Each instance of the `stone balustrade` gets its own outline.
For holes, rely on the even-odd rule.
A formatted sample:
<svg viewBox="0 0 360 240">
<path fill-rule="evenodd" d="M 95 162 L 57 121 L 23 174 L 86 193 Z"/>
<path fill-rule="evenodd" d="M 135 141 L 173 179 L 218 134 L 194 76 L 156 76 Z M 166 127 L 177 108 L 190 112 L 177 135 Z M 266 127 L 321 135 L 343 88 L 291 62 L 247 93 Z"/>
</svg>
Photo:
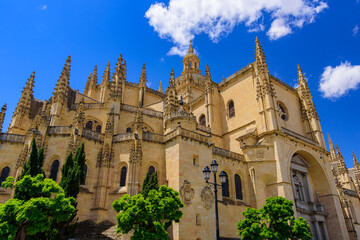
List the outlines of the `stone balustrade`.
<svg viewBox="0 0 360 240">
<path fill-rule="evenodd" d="M 25 141 L 26 136 L 24 135 L 11 134 L 5 133 L 0 133 L 0 141 L 4 142 L 19 143 L 24 143 Z"/>
<path fill-rule="evenodd" d="M 87 129 L 83 129 L 82 133 L 82 137 L 86 137 L 84 138 L 91 140 L 100 141 L 102 142 L 104 137 L 103 136 L 103 135 L 97 132 Z"/>
<path fill-rule="evenodd" d="M 123 133 L 121 134 L 115 135 L 113 138 L 113 142 L 116 143 L 126 141 L 128 141 L 132 139 L 132 133 Z"/>
<path fill-rule="evenodd" d="M 72 128 L 68 126 L 49 126 L 47 132 L 47 134 L 52 135 L 68 135 L 66 134 L 70 135 L 71 134 Z"/>
<path fill-rule="evenodd" d="M 84 103 L 84 107 L 85 111 L 87 109 L 101 109 L 106 108 L 108 107 L 107 103 Z M 71 110 L 75 110 L 79 108 L 80 103 L 75 103 L 73 104 L 72 104 L 70 108 Z"/>
<path fill-rule="evenodd" d="M 164 135 L 148 132 L 144 132 L 142 136 L 142 139 L 146 141 L 150 141 L 154 142 L 163 143 L 164 141 Z"/>
</svg>

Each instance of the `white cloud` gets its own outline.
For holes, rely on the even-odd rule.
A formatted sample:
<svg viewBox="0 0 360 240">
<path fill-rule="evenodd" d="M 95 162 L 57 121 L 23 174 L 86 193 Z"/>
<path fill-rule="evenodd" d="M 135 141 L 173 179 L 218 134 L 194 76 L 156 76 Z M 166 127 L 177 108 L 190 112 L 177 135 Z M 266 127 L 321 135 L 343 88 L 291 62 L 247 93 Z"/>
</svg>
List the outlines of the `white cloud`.
<svg viewBox="0 0 360 240">
<path fill-rule="evenodd" d="M 170 0 L 168 5 L 161 3 L 152 4 L 145 14 L 149 21 L 149 23 L 162 38 L 170 39 L 175 45 L 168 53 L 170 55 L 180 55 L 184 53 L 183 49 L 188 43 L 192 39 L 197 35 L 203 33 L 207 34 L 212 41 L 216 42 L 222 37 L 232 32 L 235 26 L 239 24 L 244 24 L 248 28 L 250 32 L 259 31 L 266 31 L 269 38 L 275 40 L 292 33 L 294 28 L 301 28 L 307 23 L 312 23 L 317 15 L 329 6 L 321 0 L 221 0 Z M 263 20 L 268 16 L 270 19 L 270 26 L 267 27 Z"/>
<path fill-rule="evenodd" d="M 41 10 L 46 10 L 47 9 L 47 5 L 43 5 L 41 8 Z"/>
<path fill-rule="evenodd" d="M 355 36 L 357 35 L 359 30 L 359 26 L 356 24 L 352 31 L 352 35 Z"/>
<path fill-rule="evenodd" d="M 360 82 L 360 65 L 351 65 L 351 63 L 346 61 L 345 63 L 341 63 L 339 66 L 333 67 L 329 66 L 325 67 L 321 77 L 319 90 L 320 90 L 325 98 L 338 98 L 346 94 L 350 90 L 359 88 Z"/>
</svg>

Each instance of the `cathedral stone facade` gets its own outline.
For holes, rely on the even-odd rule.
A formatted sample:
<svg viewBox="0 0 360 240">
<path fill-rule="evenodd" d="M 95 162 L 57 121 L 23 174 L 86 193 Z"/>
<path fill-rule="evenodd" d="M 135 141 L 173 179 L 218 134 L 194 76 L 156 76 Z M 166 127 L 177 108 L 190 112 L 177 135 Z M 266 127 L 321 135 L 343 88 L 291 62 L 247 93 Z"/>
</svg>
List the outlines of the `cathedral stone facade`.
<svg viewBox="0 0 360 240">
<path fill-rule="evenodd" d="M 347 169 L 339 148 L 335 149 L 330 140 L 330 153 L 326 147 L 319 119 L 306 79 L 298 65 L 298 88 L 293 88 L 269 74 L 265 56 L 258 39 L 256 39 L 255 61 L 218 83 L 213 81 L 208 64 L 204 74 L 200 70 L 200 60 L 194 52 L 192 44 L 183 60 L 183 70 L 177 78 L 171 70 L 168 88 L 163 92 L 161 82 L 158 91 L 148 88 L 145 64 L 141 71 L 139 83 L 127 82 L 126 61 L 120 56 L 112 74 L 109 62 L 99 84 L 97 66 L 89 76 L 83 93 L 69 87 L 71 56 L 66 61 L 51 98 L 43 101 L 35 98 L 33 92 L 35 73 L 31 74 L 24 88 L 7 132 L 0 135 L 0 160 L 1 182 L 8 176 L 18 176 L 29 155 L 31 141 L 34 137 L 38 145 L 45 148 L 44 168 L 47 176 L 59 182 L 66 156 L 84 142 L 86 154 L 86 178 L 78 198 L 78 221 L 91 220 L 97 223 L 108 221 L 116 223 L 116 213 L 112 208 L 112 202 L 125 194 L 135 195 L 140 191 L 147 172 L 157 172 L 160 185 L 166 185 L 178 191 L 184 204 L 182 220 L 169 229 L 170 240 L 215 240 L 214 192 L 204 181 L 202 169 L 214 159 L 219 163 L 219 171 L 224 170 L 228 178 L 220 190 L 219 205 L 220 235 L 222 239 L 238 239 L 236 225 L 246 207 L 260 208 L 268 197 L 281 196 L 293 201 L 296 216 L 305 218 L 310 225 L 313 239 L 356 239 L 360 229 L 360 211 L 359 196 L 360 166 L 354 154 L 354 169 Z M 11 197 L 11 190 L 0 189 L 0 200 L 4 202 Z M 0 126 L 3 125 L 6 108 L 5 104 L 0 113 Z"/>
</svg>

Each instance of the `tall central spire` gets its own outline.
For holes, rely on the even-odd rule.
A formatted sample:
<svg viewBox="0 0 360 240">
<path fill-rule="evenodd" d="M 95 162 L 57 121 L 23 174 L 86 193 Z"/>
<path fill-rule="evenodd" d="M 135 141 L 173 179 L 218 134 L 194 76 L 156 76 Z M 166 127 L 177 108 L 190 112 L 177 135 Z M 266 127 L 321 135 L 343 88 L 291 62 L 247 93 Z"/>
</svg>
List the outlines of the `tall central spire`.
<svg viewBox="0 0 360 240">
<path fill-rule="evenodd" d="M 200 73 L 199 66 L 200 61 L 198 57 L 194 52 L 192 41 L 191 39 L 190 41 L 188 51 L 188 53 L 184 56 L 183 60 L 183 64 L 184 66 L 182 74 L 187 73 Z"/>
<path fill-rule="evenodd" d="M 188 53 L 194 53 L 192 42 L 192 40 L 190 40 L 189 46 Z"/>
</svg>

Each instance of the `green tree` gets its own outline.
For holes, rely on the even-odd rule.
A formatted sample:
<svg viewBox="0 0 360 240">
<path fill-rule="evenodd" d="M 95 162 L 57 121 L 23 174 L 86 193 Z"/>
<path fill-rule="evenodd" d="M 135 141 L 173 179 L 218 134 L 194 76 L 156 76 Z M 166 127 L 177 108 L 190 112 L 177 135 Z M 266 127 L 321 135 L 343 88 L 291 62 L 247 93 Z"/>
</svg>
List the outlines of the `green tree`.
<svg viewBox="0 0 360 240">
<path fill-rule="evenodd" d="M 247 208 L 243 213 L 246 219 L 240 220 L 237 227 L 242 240 L 260 240 L 264 239 L 283 240 L 293 239 L 294 237 L 305 240 L 310 240 L 311 236 L 308 225 L 305 219 L 301 218 L 295 219 L 293 208 L 293 202 L 281 197 L 271 197 L 266 200 L 266 204 L 260 209 Z"/>
<path fill-rule="evenodd" d="M 165 186 L 161 186 L 158 190 L 150 190 L 146 199 L 141 193 L 134 196 L 125 195 L 118 200 L 115 200 L 113 204 L 115 211 L 120 212 L 117 216 L 117 231 L 126 234 L 134 229 L 134 233 L 130 240 L 141 240 L 145 239 L 150 240 L 168 240 L 168 235 L 167 230 L 172 224 L 172 222 L 179 222 L 182 215 L 181 209 L 184 205 L 178 197 L 179 193 Z"/>
<path fill-rule="evenodd" d="M 7 188 L 9 187 L 14 188 L 18 191 L 20 197 L 17 199 L 10 199 L 5 203 L 0 205 L 0 239 L 17 239 L 21 240 L 26 239 L 27 236 L 31 236 L 48 231 L 51 226 L 51 221 L 55 220 L 59 222 L 66 221 L 72 216 L 75 211 L 75 207 L 73 206 L 75 199 L 71 197 L 66 199 L 62 188 L 51 179 L 45 179 L 43 175 L 41 173 L 35 177 L 31 177 L 30 175 L 26 175 L 14 184 L 14 177 L 8 177 L 6 181 L 2 183 L 2 187 Z"/>
<path fill-rule="evenodd" d="M 85 177 L 84 172 L 85 163 L 85 159 L 84 142 L 77 150 L 77 151 L 74 158 L 73 159 L 72 153 L 69 154 L 64 165 L 63 166 L 61 170 L 62 172 L 62 177 L 60 182 L 60 186 L 64 189 L 65 195 L 67 197 L 73 197 L 76 199 L 80 191 L 80 185 L 83 181 Z"/>
<path fill-rule="evenodd" d="M 29 175 L 33 177 L 37 176 L 39 174 L 44 174 L 43 166 L 44 160 L 44 148 L 40 148 L 38 152 L 35 139 L 33 137 L 31 145 L 31 150 L 29 158 L 25 164 L 24 164 L 21 175 L 19 176 L 18 180 L 22 179 L 24 176 Z"/>
<path fill-rule="evenodd" d="M 157 190 L 159 189 L 158 182 L 157 173 L 156 171 L 152 173 L 152 175 L 148 172 L 145 179 L 144 180 L 141 194 L 145 197 L 143 198 L 147 198 L 149 191 L 155 189 L 153 190 Z"/>
</svg>

